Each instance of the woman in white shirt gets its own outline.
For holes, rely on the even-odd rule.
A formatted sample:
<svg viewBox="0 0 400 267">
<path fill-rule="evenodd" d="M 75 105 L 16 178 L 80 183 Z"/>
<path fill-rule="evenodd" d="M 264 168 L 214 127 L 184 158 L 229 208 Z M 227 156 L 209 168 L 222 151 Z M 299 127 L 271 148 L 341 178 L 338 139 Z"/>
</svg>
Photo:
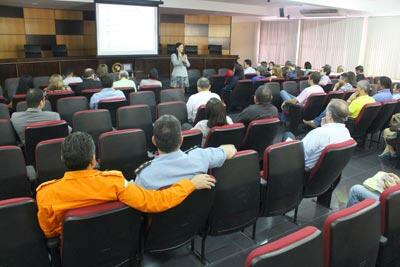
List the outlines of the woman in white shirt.
<svg viewBox="0 0 400 267">
<path fill-rule="evenodd" d="M 143 86 L 154 85 L 162 87 L 162 85 L 161 81 L 158 80 L 158 70 L 155 68 L 151 68 L 148 75 L 148 79 L 142 79 L 140 83 L 139 87 Z"/>
<path fill-rule="evenodd" d="M 184 89 L 189 86 L 189 82 L 187 68 L 191 66 L 189 62 L 186 54 L 184 54 L 184 46 L 183 44 L 178 42 L 176 45 L 176 53 L 171 54 L 171 62 L 173 66 L 173 70 L 171 76 L 170 86 L 173 88 L 180 88 Z"/>
<path fill-rule="evenodd" d="M 234 124 L 231 118 L 226 114 L 226 109 L 224 105 L 221 101 L 216 98 L 212 98 L 207 102 L 205 111 L 206 115 L 206 120 L 202 120 L 196 124 L 193 128 L 194 129 L 198 129 L 202 132 L 203 136 L 203 145 L 210 129 L 215 126 L 222 126 L 230 124 Z"/>
</svg>

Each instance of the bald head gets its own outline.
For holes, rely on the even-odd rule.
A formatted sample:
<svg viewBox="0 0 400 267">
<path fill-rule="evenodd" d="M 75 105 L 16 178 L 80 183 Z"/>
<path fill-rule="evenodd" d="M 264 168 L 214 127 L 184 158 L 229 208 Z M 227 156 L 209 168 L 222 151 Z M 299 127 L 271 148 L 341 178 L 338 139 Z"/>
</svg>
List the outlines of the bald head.
<svg viewBox="0 0 400 267">
<path fill-rule="evenodd" d="M 205 77 L 200 77 L 202 78 L 198 79 L 197 84 L 198 91 L 206 91 L 210 90 L 211 87 L 209 79 Z"/>
<path fill-rule="evenodd" d="M 329 114 L 333 121 L 333 122 L 340 123 L 345 123 L 347 120 L 349 112 L 348 111 L 348 106 L 346 101 L 339 99 L 332 99 L 328 105 L 327 108 L 327 115 Z"/>
<path fill-rule="evenodd" d="M 94 70 L 90 68 L 86 68 L 84 71 L 83 77 L 86 79 L 94 78 L 94 74 L 95 74 Z"/>
</svg>

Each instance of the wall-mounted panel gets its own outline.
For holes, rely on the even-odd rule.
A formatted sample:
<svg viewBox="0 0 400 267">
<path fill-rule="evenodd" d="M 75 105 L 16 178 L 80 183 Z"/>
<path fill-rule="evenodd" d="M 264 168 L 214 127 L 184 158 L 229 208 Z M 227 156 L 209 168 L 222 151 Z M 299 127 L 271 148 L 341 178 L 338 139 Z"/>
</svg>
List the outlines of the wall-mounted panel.
<svg viewBox="0 0 400 267">
<path fill-rule="evenodd" d="M 222 45 L 222 49 L 230 50 L 230 38 L 222 38 L 210 37 L 208 41 L 210 43 L 208 44 L 217 45 Z"/>
<path fill-rule="evenodd" d="M 81 20 L 57 20 L 55 21 L 56 29 L 56 34 L 59 35 L 83 35 L 84 31 L 83 21 Z"/>
<path fill-rule="evenodd" d="M 184 36 L 185 34 L 185 24 L 181 23 L 161 23 L 159 28 L 160 30 L 160 36 Z"/>
<path fill-rule="evenodd" d="M 24 45 L 26 44 L 25 35 L 0 35 L 0 51 L 4 51 L 11 52 L 20 51 L 24 50 Z"/>
<path fill-rule="evenodd" d="M 207 50 L 208 48 L 208 37 L 194 37 L 188 36 L 190 37 L 185 37 L 185 44 L 188 45 L 197 45 L 199 50 Z"/>
<path fill-rule="evenodd" d="M 209 16 L 209 23 L 210 25 L 213 24 L 227 25 L 231 25 L 231 17 L 229 16 Z"/>
<path fill-rule="evenodd" d="M 96 37 L 95 35 L 85 35 L 84 37 L 83 35 L 84 49 L 87 50 L 96 50 L 97 46 Z"/>
<path fill-rule="evenodd" d="M 57 44 L 64 44 L 67 46 L 68 50 L 84 50 L 84 47 L 83 36 L 79 36 L 63 35 L 57 35 L 56 40 L 57 40 Z"/>
<path fill-rule="evenodd" d="M 50 19 L 54 19 L 54 10 L 52 9 L 48 9 L 30 8 L 24 8 L 24 18 L 31 18 Z"/>
<path fill-rule="evenodd" d="M 55 10 L 55 19 L 60 20 L 82 20 L 83 18 L 83 11 L 62 10 L 61 10 Z"/>
<path fill-rule="evenodd" d="M 55 22 L 54 20 L 42 19 L 25 19 L 25 30 L 26 34 L 37 35 L 52 35 L 56 34 L 55 26 Z"/>
<path fill-rule="evenodd" d="M 0 17 L 18 18 L 24 18 L 24 15 L 23 8 L 21 7 L 1 6 L 0 6 Z"/>
<path fill-rule="evenodd" d="M 185 23 L 188 24 L 204 24 L 208 25 L 209 23 L 209 16 L 205 15 L 185 15 Z"/>
<path fill-rule="evenodd" d="M 83 20 L 95 21 L 96 20 L 96 16 L 95 11 L 83 11 Z"/>
<path fill-rule="evenodd" d="M 26 35 L 26 44 L 33 45 L 41 45 L 42 49 L 45 50 L 51 50 L 52 45 L 56 45 L 56 36 L 54 35 Z"/>
<path fill-rule="evenodd" d="M 0 34 L 25 34 L 25 26 L 24 19 L 22 18 L 14 18 L 4 17 L 0 17 Z"/>
<path fill-rule="evenodd" d="M 177 15 L 161 14 L 160 17 L 160 23 L 185 23 L 185 16 L 183 15 Z"/>
<path fill-rule="evenodd" d="M 96 35 L 96 22 L 94 21 L 83 21 L 84 35 Z"/>
<path fill-rule="evenodd" d="M 229 38 L 231 34 L 231 29 L 230 25 L 209 25 L 209 37 L 225 37 Z"/>
<path fill-rule="evenodd" d="M 209 32 L 208 25 L 198 24 L 185 24 L 185 36 L 198 36 L 207 37 Z"/>
</svg>

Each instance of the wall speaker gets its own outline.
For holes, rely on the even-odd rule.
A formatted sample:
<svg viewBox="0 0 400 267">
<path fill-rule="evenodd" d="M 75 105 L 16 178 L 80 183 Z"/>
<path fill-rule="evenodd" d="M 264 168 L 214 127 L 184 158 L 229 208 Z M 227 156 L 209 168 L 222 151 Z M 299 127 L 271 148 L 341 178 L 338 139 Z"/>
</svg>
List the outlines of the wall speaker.
<svg viewBox="0 0 400 267">
<path fill-rule="evenodd" d="M 285 13 L 284 8 L 279 8 L 279 14 L 281 18 L 284 18 L 285 17 Z"/>
</svg>

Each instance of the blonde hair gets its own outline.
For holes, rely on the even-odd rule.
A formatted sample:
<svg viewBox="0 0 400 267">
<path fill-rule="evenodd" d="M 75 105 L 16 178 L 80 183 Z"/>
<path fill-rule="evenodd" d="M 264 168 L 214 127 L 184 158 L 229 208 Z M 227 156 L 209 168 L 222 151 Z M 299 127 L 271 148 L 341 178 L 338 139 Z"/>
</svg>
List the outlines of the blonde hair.
<svg viewBox="0 0 400 267">
<path fill-rule="evenodd" d="M 337 67 L 337 71 L 335 72 L 340 73 L 346 72 L 344 70 L 344 66 L 340 65 Z"/>
<path fill-rule="evenodd" d="M 282 69 L 280 65 L 274 65 L 273 69 L 272 70 L 272 76 L 277 76 L 275 77 L 281 78 L 283 77 L 283 73 Z"/>
<path fill-rule="evenodd" d="M 107 74 L 108 74 L 108 66 L 105 64 L 100 64 L 97 69 L 96 72 L 99 77 L 101 77 Z"/>
<path fill-rule="evenodd" d="M 63 81 L 63 79 L 61 75 L 57 74 L 53 74 L 49 79 L 49 84 L 47 88 L 47 89 L 51 91 L 60 90 L 64 90 L 65 88 Z"/>
</svg>

